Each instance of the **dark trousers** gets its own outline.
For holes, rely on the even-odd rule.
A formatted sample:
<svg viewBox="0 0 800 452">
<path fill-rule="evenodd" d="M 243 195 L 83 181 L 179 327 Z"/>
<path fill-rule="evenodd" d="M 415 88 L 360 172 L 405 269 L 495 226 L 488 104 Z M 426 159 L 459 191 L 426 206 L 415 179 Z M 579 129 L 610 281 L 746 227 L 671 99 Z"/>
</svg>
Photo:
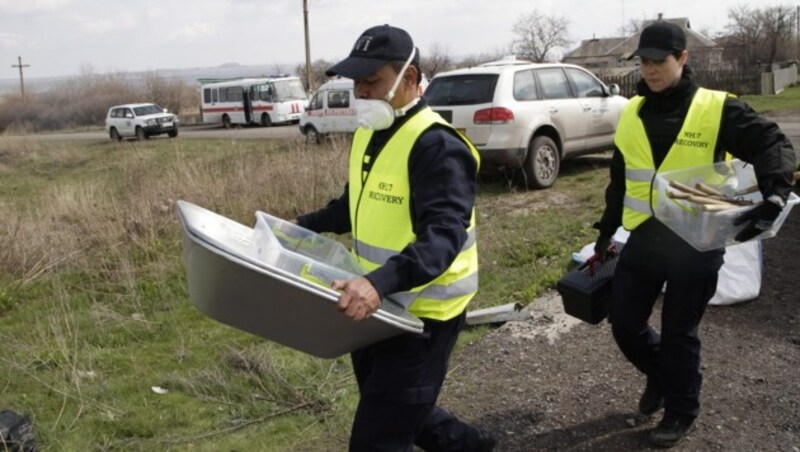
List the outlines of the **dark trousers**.
<svg viewBox="0 0 800 452">
<path fill-rule="evenodd" d="M 423 334 L 404 334 L 355 351 L 351 355 L 354 370 L 360 394 L 360 398 L 352 428 L 350 442 L 350 451 L 411 451 L 414 444 L 427 451 L 469 451 L 474 449 L 479 434 L 476 429 L 460 421 L 453 415 L 435 405 L 446 373 L 449 358 L 459 333 L 465 322 L 465 313 L 455 318 L 442 322 L 423 319 L 425 325 Z"/>
<path fill-rule="evenodd" d="M 621 351 L 629 361 L 659 387 L 664 397 L 665 418 L 695 419 L 699 412 L 699 396 L 702 383 L 700 368 L 700 355 L 701 345 L 698 333 L 698 327 L 709 301 L 715 292 L 724 251 L 698 252 L 681 240 L 662 230 L 662 226 L 649 226 L 639 233 L 635 229 L 622 251 L 612 284 L 613 301 L 610 316 L 613 335 Z M 666 287 L 663 300 L 660 334 L 648 322 L 653 306 L 665 283 Z"/>
</svg>

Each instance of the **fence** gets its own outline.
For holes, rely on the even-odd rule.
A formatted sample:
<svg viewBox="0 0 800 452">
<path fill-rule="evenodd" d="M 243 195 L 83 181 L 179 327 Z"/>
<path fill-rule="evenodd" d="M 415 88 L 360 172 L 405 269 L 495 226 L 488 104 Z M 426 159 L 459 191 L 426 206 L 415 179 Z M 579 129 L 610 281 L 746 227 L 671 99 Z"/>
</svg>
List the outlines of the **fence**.
<svg viewBox="0 0 800 452">
<path fill-rule="evenodd" d="M 761 74 L 762 78 L 761 77 L 762 94 L 776 94 L 782 91 L 786 87 L 796 83 L 798 79 L 797 65 L 793 63 L 789 66 L 784 68 L 774 69 L 770 72 Z"/>
<path fill-rule="evenodd" d="M 754 94 L 762 94 L 762 89 L 761 71 L 757 70 L 747 71 L 749 72 L 730 70 L 693 70 L 693 76 L 698 85 L 706 88 L 726 91 L 737 95 Z M 619 76 L 605 76 L 599 74 L 604 83 L 609 84 L 615 83 L 619 85 L 623 96 L 630 98 L 636 94 L 636 86 L 640 78 L 639 70 L 632 70 L 630 73 Z"/>
</svg>

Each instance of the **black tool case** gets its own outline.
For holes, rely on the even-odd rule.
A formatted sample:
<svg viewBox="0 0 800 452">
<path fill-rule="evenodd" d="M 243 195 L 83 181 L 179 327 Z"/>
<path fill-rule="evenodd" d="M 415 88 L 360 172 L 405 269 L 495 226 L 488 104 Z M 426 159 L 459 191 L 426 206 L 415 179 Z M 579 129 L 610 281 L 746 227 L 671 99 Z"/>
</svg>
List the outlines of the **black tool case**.
<svg viewBox="0 0 800 452">
<path fill-rule="evenodd" d="M 597 324 L 608 316 L 611 300 L 611 284 L 619 257 L 618 254 L 603 261 L 588 261 L 568 273 L 558 281 L 556 288 L 562 298 L 565 312 L 570 315 L 591 324 Z"/>
</svg>

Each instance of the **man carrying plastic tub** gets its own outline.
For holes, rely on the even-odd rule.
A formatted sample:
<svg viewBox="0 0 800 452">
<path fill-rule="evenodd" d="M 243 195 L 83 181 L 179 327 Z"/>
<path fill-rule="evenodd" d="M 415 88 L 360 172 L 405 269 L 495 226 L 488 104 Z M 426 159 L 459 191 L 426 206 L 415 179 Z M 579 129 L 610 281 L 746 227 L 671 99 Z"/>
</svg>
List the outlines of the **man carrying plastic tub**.
<svg viewBox="0 0 800 452">
<path fill-rule="evenodd" d="M 637 87 L 638 95 L 629 102 L 620 119 L 616 133 L 604 214 L 595 226 L 600 232 L 594 251 L 602 256 L 607 252 L 613 234 L 620 224 L 632 233 L 622 251 L 612 284 L 613 300 L 610 317 L 614 337 L 623 354 L 646 378 L 645 390 L 639 401 L 639 411 L 648 416 L 664 407 L 663 418 L 649 434 L 650 443 L 669 448 L 686 435 L 698 415 L 701 383 L 699 325 L 708 301 L 714 294 L 725 248 L 700 253 L 653 217 L 652 194 L 655 173 L 708 164 L 723 160 L 725 152 L 752 164 L 765 202 L 755 206 L 734 221 L 747 226 L 736 236 L 736 241 L 746 241 L 768 229 L 784 207 L 791 189 L 795 155 L 789 141 L 774 123 L 758 116 L 750 107 L 729 94 L 698 87 L 692 79 L 684 31 L 672 23 L 656 22 L 642 30 L 638 47 L 632 56 L 640 56 L 642 80 Z M 654 303 L 666 281 L 660 334 L 648 325 Z"/>
<path fill-rule="evenodd" d="M 378 311 L 384 297 L 391 296 L 424 322 L 424 333 L 400 335 L 353 352 L 351 356 L 360 396 L 350 438 L 350 451 L 410 451 L 414 445 L 426 450 L 449 451 L 491 451 L 496 441 L 487 433 L 465 424 L 436 404 L 454 344 L 465 321 L 465 308 L 478 289 L 478 259 L 476 243 L 474 200 L 479 157 L 476 149 L 417 96 L 420 78 L 419 53 L 407 31 L 384 24 L 366 30 L 356 41 L 348 57 L 328 70 L 326 75 L 353 78 L 360 127 L 355 132 L 349 158 L 349 182 L 342 196 L 324 208 L 297 218 L 298 224 L 316 232 L 353 233 L 353 251 L 368 274 L 348 281 L 335 281 L 333 287 L 342 291 L 338 304 L 340 311 L 358 322 Z"/>
</svg>

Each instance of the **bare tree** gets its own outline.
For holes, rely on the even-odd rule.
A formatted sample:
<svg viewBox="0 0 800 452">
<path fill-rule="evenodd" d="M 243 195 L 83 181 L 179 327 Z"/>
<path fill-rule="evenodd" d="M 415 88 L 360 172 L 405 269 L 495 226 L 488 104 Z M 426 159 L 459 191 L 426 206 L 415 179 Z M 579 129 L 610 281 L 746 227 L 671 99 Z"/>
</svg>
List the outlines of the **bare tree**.
<svg viewBox="0 0 800 452">
<path fill-rule="evenodd" d="M 304 86 L 308 86 L 311 90 L 315 90 L 328 79 L 324 72 L 334 64 L 324 59 L 319 59 L 311 63 L 311 76 L 309 81 L 306 72 L 306 65 L 304 64 L 297 65 L 295 72 L 300 78 Z"/>
<path fill-rule="evenodd" d="M 195 86 L 189 85 L 182 81 L 163 78 L 156 72 L 147 73 L 142 78 L 132 79 L 121 73 L 98 74 L 90 65 L 83 65 L 78 76 L 60 82 L 44 92 L 32 93 L 24 99 L 9 98 L 7 104 L 14 107 L 8 110 L 14 116 L 4 113 L 5 108 L 0 109 L 0 130 L 10 127 L 31 130 L 55 130 L 73 127 L 102 124 L 109 108 L 113 105 L 137 102 L 154 102 L 178 114 L 190 114 L 199 110 L 199 94 Z"/>
<path fill-rule="evenodd" d="M 571 42 L 567 33 L 568 20 L 562 16 L 542 14 L 536 9 L 519 17 L 512 27 L 512 32 L 517 36 L 513 43 L 515 53 L 518 57 L 535 62 L 544 62 L 551 51 L 558 47 L 567 47 Z"/>
<path fill-rule="evenodd" d="M 450 53 L 449 48 L 435 41 L 429 48 L 427 54 L 420 59 L 420 70 L 430 79 L 438 73 L 452 69 L 454 65 L 449 55 Z"/>
<path fill-rule="evenodd" d="M 736 49 L 736 53 L 739 57 L 740 66 L 746 68 L 755 65 L 770 65 L 779 60 L 788 58 L 791 54 L 791 37 L 794 17 L 793 8 L 789 6 L 776 6 L 752 9 L 747 6 L 741 5 L 728 10 L 728 16 L 732 23 L 728 28 L 730 34 L 727 40 Z"/>
<path fill-rule="evenodd" d="M 192 111 L 199 110 L 199 94 L 197 89 L 180 80 L 169 79 L 156 72 L 148 72 L 144 78 L 144 93 L 146 101 L 158 103 L 161 107 L 166 108 L 175 113 L 180 113 L 184 111 Z"/>
<path fill-rule="evenodd" d="M 777 61 L 787 59 L 790 53 L 789 51 L 792 43 L 791 36 L 793 28 L 794 14 L 794 8 L 787 6 L 773 6 L 762 9 L 758 13 L 764 28 L 764 50 L 767 56 L 767 64 L 770 65 Z"/>
<path fill-rule="evenodd" d="M 758 57 L 755 53 L 756 44 L 762 32 L 761 23 L 746 5 L 739 5 L 728 10 L 728 16 L 731 22 L 728 28 L 730 31 L 730 46 L 736 49 L 739 56 L 740 67 L 746 68 L 758 62 Z"/>
<path fill-rule="evenodd" d="M 640 32 L 643 28 L 643 24 L 647 19 L 643 18 L 641 19 L 629 19 L 627 23 L 619 28 L 618 31 L 623 37 L 628 37 Z"/>
</svg>

